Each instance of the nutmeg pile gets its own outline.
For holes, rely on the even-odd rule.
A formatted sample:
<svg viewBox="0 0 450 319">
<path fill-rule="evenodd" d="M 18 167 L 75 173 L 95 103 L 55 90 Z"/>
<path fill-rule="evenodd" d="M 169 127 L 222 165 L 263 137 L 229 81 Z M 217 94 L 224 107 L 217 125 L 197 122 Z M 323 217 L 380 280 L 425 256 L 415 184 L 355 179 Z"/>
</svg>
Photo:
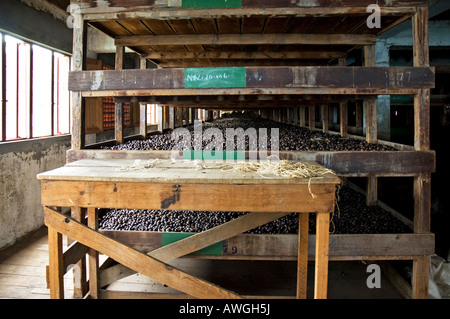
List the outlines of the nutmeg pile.
<svg viewBox="0 0 450 319">
<path fill-rule="evenodd" d="M 210 128 L 217 128 L 222 130 L 224 137 L 226 128 L 236 128 L 240 127 L 245 130 L 252 127 L 256 129 L 265 128 L 269 129 L 267 146 L 270 151 L 270 128 L 279 128 L 279 151 L 295 150 L 302 151 L 385 151 L 394 149 L 388 146 L 376 144 L 371 144 L 359 139 L 344 138 L 334 135 L 264 119 L 258 116 L 239 113 L 231 113 L 211 122 L 202 123 L 203 130 Z M 99 222 L 99 228 L 105 230 L 155 231 L 162 232 L 201 232 L 241 216 L 246 213 L 228 212 L 209 212 L 150 210 L 111 209 L 102 213 Z M 406 233 L 411 232 L 408 226 L 388 212 L 377 206 L 371 207 L 366 206 L 365 196 L 345 185 L 340 191 L 339 201 L 330 224 L 330 232 L 338 234 L 391 233 Z M 155 135 L 143 140 L 135 140 L 108 148 L 115 150 L 172 150 L 175 144 L 171 132 Z M 294 213 L 250 231 L 248 233 L 267 234 L 294 234 L 298 232 L 298 214 Z M 310 221 L 310 233 L 315 233 L 315 217 L 311 214 Z M 191 132 L 193 137 L 194 125 L 185 127 Z M 248 150 L 248 138 L 245 145 Z M 204 146 L 209 142 L 203 141 Z"/>
<path fill-rule="evenodd" d="M 100 214 L 99 228 L 105 230 L 151 231 L 162 232 L 201 232 L 222 224 L 245 214 L 236 212 L 212 212 L 190 211 L 146 210 L 113 209 Z M 343 186 L 340 191 L 340 199 L 333 215 L 330 225 L 330 232 L 337 234 L 372 234 L 395 233 L 406 233 L 411 232 L 408 226 L 388 212 L 377 206 L 370 207 L 366 205 L 364 196 L 347 186 Z M 247 232 L 255 234 L 298 234 L 298 214 L 293 213 Z M 312 213 L 310 220 L 310 233 L 315 233 L 315 217 Z"/>
<path fill-rule="evenodd" d="M 279 128 L 279 151 L 386 151 L 395 149 L 385 145 L 367 143 L 366 141 L 353 138 L 342 138 L 338 135 L 324 133 L 320 131 L 312 131 L 307 128 L 303 128 L 296 126 L 277 122 L 259 117 L 255 115 L 236 112 L 213 121 L 202 123 L 203 132 L 209 128 L 216 128 L 222 131 L 223 136 L 226 137 L 226 128 L 242 128 L 246 130 L 249 128 L 255 128 L 258 135 L 260 129 L 267 128 L 267 149 L 271 150 L 271 128 Z M 172 150 L 178 141 L 172 140 L 172 132 L 165 133 L 151 136 L 144 140 L 133 140 L 123 144 L 113 146 L 107 149 L 118 150 Z M 194 141 L 194 125 L 185 126 L 191 134 L 192 140 L 192 146 Z M 245 149 L 249 151 L 249 140 L 247 137 Z M 203 147 L 209 144 L 210 140 L 203 140 Z M 226 142 L 224 137 L 223 150 L 226 150 Z M 260 141 L 260 135 L 257 140 Z"/>
</svg>

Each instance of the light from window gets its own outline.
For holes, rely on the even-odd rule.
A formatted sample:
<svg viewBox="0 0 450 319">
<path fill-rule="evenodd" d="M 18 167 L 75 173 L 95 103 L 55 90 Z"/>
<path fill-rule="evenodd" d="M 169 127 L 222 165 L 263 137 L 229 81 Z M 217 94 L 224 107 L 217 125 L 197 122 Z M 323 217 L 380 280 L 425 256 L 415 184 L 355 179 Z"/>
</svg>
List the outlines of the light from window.
<svg viewBox="0 0 450 319">
<path fill-rule="evenodd" d="M 49 136 L 65 134 L 70 134 L 71 121 L 70 110 L 70 96 L 68 88 L 68 76 L 70 65 L 70 57 L 39 46 L 18 39 L 8 35 L 0 34 L 0 75 L 0 98 L 1 102 L 0 111 L 0 141 Z M 4 86 L 1 79 L 5 80 Z"/>
</svg>

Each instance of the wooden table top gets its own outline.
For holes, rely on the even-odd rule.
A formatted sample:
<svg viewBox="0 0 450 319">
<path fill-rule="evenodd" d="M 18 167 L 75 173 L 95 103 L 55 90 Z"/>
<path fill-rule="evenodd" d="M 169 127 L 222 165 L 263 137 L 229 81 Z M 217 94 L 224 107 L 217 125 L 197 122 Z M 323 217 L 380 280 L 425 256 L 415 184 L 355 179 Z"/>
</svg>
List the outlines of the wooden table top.
<svg viewBox="0 0 450 319">
<path fill-rule="evenodd" d="M 97 160 L 81 160 L 67 164 L 62 167 L 46 172 L 37 175 L 38 179 L 45 180 L 86 181 L 109 182 L 173 183 L 208 184 L 277 184 L 339 184 L 340 180 L 336 175 L 328 173 L 319 177 L 309 178 L 294 178 L 279 176 L 272 174 L 261 174 L 255 171 L 249 172 L 236 171 L 225 162 L 219 163 L 208 161 L 197 161 L 183 160 L 173 161 L 164 159 L 152 160 L 131 160 L 117 159 Z M 320 166 L 316 163 L 308 163 Z M 295 161 L 288 161 L 294 164 Z"/>
</svg>

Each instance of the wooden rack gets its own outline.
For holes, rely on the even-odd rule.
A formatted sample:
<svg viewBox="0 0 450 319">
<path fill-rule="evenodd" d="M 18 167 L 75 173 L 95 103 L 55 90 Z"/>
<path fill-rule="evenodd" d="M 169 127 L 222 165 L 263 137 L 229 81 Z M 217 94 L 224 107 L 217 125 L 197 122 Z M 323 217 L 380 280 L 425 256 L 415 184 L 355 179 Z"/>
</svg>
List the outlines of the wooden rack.
<svg viewBox="0 0 450 319">
<path fill-rule="evenodd" d="M 282 121 L 293 116 L 287 116 L 287 106 L 294 112 L 294 124 L 305 125 L 305 109 L 309 107 L 309 128 L 314 129 L 314 107 L 320 107 L 324 132 L 328 132 L 328 108 L 330 103 L 339 103 L 341 137 L 348 137 L 347 98 L 364 99 L 366 128 L 364 140 L 394 146 L 398 151 L 386 152 L 280 152 L 281 158 L 296 160 L 312 160 L 336 171 L 340 177 L 367 177 L 367 202 L 372 205 L 377 203 L 377 177 L 414 177 L 414 234 L 362 235 L 330 235 L 330 260 L 413 260 L 413 275 L 410 295 L 414 298 L 426 298 L 428 294 L 429 257 L 434 253 L 434 235 L 430 233 L 431 175 L 435 169 L 435 153 L 430 150 L 430 89 L 434 87 L 434 70 L 429 63 L 428 32 L 428 0 L 377 0 L 382 18 L 381 28 L 368 28 L 366 23 L 370 13 L 366 10 L 373 0 L 343 1 L 322 0 L 316 1 L 264 0 L 214 1 L 216 7 L 211 7 L 211 1 L 163 1 L 145 0 L 137 1 L 115 0 L 107 7 L 97 7 L 96 0 L 71 1 L 80 7 L 74 14 L 74 49 L 70 88 L 73 93 L 73 115 L 72 148 L 68 153 L 68 161 L 108 159 L 170 158 L 169 152 L 110 151 L 86 149 L 84 119 L 86 97 L 116 97 L 116 118 L 115 139 L 118 144 L 124 141 L 122 104 L 131 100 L 141 102 L 141 135 L 146 133 L 145 103 L 160 104 L 173 128 L 175 115 L 188 123 L 194 119 L 194 110 L 260 109 L 265 117 Z M 414 96 L 414 147 L 378 140 L 376 104 L 378 94 L 408 94 Z M 409 19 L 412 20 L 414 67 L 375 67 L 376 36 Z M 113 37 L 116 45 L 116 71 L 86 71 L 87 24 Z M 123 70 L 125 46 L 141 56 L 141 70 Z M 345 66 L 345 56 L 361 46 L 364 51 L 364 66 Z M 247 256 L 235 258 L 273 258 L 272 252 L 262 252 L 252 246 Z M 292 259 L 296 252 L 286 252 L 281 258 Z M 289 236 L 277 236 L 278 241 L 293 241 Z M 150 63 L 158 68 L 147 69 Z"/>
</svg>

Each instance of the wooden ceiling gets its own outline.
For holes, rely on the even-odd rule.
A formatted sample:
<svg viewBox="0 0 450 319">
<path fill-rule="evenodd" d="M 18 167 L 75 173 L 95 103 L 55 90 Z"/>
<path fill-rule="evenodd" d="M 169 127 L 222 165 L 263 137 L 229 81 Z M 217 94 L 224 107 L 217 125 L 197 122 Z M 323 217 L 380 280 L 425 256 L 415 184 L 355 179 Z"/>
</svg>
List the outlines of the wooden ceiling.
<svg viewBox="0 0 450 319">
<path fill-rule="evenodd" d="M 359 15 L 320 17 L 302 17 L 290 16 L 276 17 L 268 16 L 200 18 L 165 20 L 147 19 L 138 20 L 130 19 L 121 19 L 90 22 L 93 27 L 116 39 L 128 39 L 121 42 L 143 56 L 151 60 L 160 67 L 196 67 L 289 65 L 293 66 L 310 65 L 325 65 L 345 55 L 361 43 L 344 40 L 350 39 L 352 35 L 376 35 L 404 20 L 404 16 L 387 16 L 382 19 L 382 27 L 370 29 L 366 24 L 369 14 Z M 329 35 L 329 41 L 318 41 L 314 44 L 317 35 Z M 296 35 L 309 35 L 309 40 L 296 40 Z M 350 35 L 341 41 L 337 41 L 339 35 Z M 283 36 L 288 40 L 283 40 Z"/>
</svg>

